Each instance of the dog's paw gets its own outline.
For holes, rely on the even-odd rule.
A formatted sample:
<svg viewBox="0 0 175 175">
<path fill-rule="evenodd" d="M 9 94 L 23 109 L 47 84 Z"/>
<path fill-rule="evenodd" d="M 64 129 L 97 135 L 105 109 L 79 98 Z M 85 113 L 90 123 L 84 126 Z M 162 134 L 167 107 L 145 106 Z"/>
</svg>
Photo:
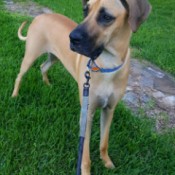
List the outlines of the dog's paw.
<svg viewBox="0 0 175 175">
<path fill-rule="evenodd" d="M 50 82 L 46 73 L 44 73 L 43 75 L 42 73 L 43 79 L 43 81 L 46 85 L 51 86 Z"/>
<path fill-rule="evenodd" d="M 19 95 L 17 93 L 13 92 L 14 93 L 10 96 L 13 98 L 17 97 Z"/>
<path fill-rule="evenodd" d="M 114 169 L 115 167 L 112 161 L 109 161 L 105 163 L 105 167 L 109 169 Z"/>
<path fill-rule="evenodd" d="M 101 158 L 106 168 L 110 169 L 114 169 L 115 167 L 108 154 L 102 154 L 102 151 L 100 157 Z"/>
</svg>

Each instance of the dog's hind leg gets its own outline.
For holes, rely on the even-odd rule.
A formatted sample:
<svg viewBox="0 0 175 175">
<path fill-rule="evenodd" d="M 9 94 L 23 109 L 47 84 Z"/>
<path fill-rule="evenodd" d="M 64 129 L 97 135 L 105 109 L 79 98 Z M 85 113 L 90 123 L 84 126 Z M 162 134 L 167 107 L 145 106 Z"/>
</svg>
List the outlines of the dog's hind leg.
<svg viewBox="0 0 175 175">
<path fill-rule="evenodd" d="M 107 168 L 111 168 L 111 169 L 115 167 L 108 154 L 108 147 L 109 133 L 112 120 L 114 111 L 114 109 L 109 109 L 108 107 L 103 109 L 102 108 L 101 117 L 101 130 L 100 147 L 100 151 L 101 159 L 104 161 L 106 169 Z"/>
<path fill-rule="evenodd" d="M 48 58 L 40 67 L 43 79 L 43 80 L 47 85 L 51 85 L 50 84 L 47 73 L 50 67 L 57 61 L 58 61 L 57 57 L 54 55 L 50 53 L 48 53 Z"/>
<path fill-rule="evenodd" d="M 29 50 L 27 49 L 23 60 L 21 66 L 20 71 L 16 79 L 14 89 L 12 95 L 12 97 L 16 97 L 18 94 L 18 93 L 20 86 L 22 78 L 24 75 L 28 70 L 31 66 L 34 61 L 42 54 L 37 52 L 39 51 L 33 50 L 32 52 L 29 48 Z"/>
</svg>

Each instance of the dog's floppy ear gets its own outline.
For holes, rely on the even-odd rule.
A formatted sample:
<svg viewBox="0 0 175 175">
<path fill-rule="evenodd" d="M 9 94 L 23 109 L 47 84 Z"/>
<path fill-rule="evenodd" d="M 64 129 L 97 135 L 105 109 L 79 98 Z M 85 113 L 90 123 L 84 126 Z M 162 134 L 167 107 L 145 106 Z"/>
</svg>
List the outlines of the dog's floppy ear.
<svg viewBox="0 0 175 175">
<path fill-rule="evenodd" d="M 136 32 L 141 24 L 145 21 L 149 14 L 151 9 L 151 5 L 149 4 L 148 0 L 126 0 L 128 5 L 129 14 L 128 21 L 133 32 Z"/>
</svg>

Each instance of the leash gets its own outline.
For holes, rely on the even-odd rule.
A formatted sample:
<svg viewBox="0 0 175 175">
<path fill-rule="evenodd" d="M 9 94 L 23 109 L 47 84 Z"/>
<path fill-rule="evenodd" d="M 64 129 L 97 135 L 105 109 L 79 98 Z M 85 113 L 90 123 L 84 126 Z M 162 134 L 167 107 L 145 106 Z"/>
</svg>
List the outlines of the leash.
<svg viewBox="0 0 175 175">
<path fill-rule="evenodd" d="M 90 59 L 88 62 L 87 66 L 89 70 L 89 71 L 86 71 L 85 74 L 86 81 L 83 86 L 83 97 L 81 110 L 80 121 L 80 133 L 79 140 L 78 157 L 77 168 L 76 175 L 81 175 L 81 168 L 83 152 L 84 142 L 86 130 L 87 117 L 88 113 L 89 99 L 89 90 L 90 86 L 89 82 L 91 78 L 90 75 L 90 71 L 95 72 L 108 73 L 114 72 L 119 70 L 123 65 L 123 64 L 120 65 L 116 67 L 109 69 L 101 68 L 96 64 L 94 60 Z"/>
<path fill-rule="evenodd" d="M 88 112 L 89 98 L 89 90 L 90 86 L 89 81 L 91 77 L 90 76 L 90 72 L 88 71 L 86 71 L 85 74 L 86 81 L 83 86 L 83 98 L 81 111 L 80 122 L 80 136 L 79 140 L 78 157 L 77 170 L 76 175 L 81 175 L 81 167 L 83 151 L 85 135 L 86 131 L 87 116 Z"/>
</svg>

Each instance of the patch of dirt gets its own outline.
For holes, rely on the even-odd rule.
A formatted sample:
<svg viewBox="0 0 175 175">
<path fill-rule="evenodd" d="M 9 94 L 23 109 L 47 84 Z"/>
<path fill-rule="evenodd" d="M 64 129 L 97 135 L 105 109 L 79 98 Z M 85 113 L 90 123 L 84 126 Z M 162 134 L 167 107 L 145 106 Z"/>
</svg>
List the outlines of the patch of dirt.
<svg viewBox="0 0 175 175">
<path fill-rule="evenodd" d="M 38 4 L 28 0 L 25 1 L 27 2 L 15 2 L 12 0 L 4 0 L 5 6 L 8 11 L 18 13 L 25 15 L 31 16 L 34 17 L 40 14 L 47 13 L 53 13 L 51 12 L 53 11 L 48 8 L 38 5 Z"/>
<path fill-rule="evenodd" d="M 175 79 L 170 75 L 164 72 L 157 67 L 146 61 L 140 61 L 132 58 L 131 63 L 131 72 L 129 78 L 127 90 L 125 95 L 123 99 L 126 104 L 138 115 L 140 114 L 143 115 L 143 114 L 153 118 L 156 119 L 156 129 L 159 131 L 166 128 L 171 128 L 175 127 Z"/>
<path fill-rule="evenodd" d="M 159 69 L 159 68 L 146 61 L 140 61 L 132 58 L 131 63 L 131 71 L 128 84 L 127 90 L 123 100 L 126 104 L 132 111 L 138 115 L 145 115 L 156 119 L 156 128 L 159 132 L 164 129 L 171 128 L 175 127 L 175 81 L 173 77 Z M 4 2 L 8 11 L 20 13 L 26 15 L 33 16 L 33 17 L 43 13 L 52 13 L 52 10 L 41 6 L 33 2 L 29 1 L 22 3 L 16 3 L 11 0 L 5 0 Z"/>
</svg>

